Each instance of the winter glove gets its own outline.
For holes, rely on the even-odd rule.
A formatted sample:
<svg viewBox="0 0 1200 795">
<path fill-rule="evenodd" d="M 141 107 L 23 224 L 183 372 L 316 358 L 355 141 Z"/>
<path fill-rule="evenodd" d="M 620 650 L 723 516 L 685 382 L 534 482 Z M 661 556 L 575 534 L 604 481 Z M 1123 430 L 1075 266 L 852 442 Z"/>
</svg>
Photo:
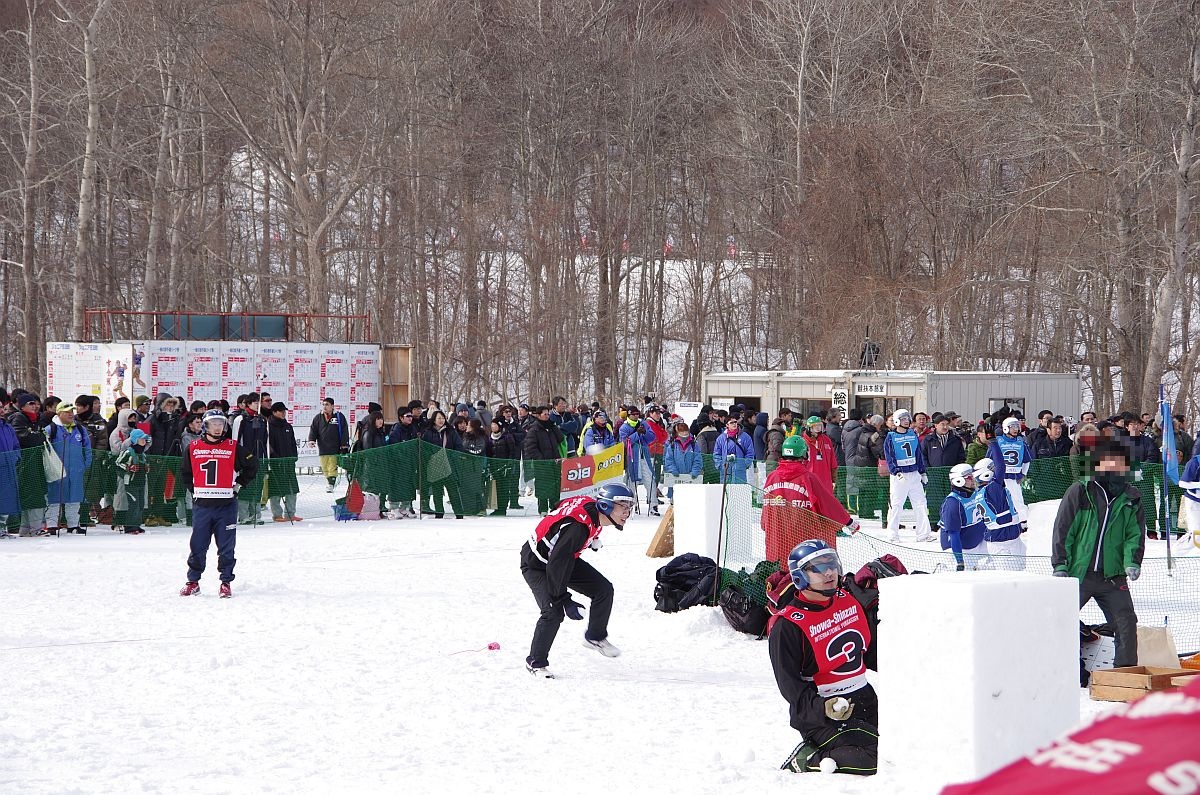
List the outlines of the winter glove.
<svg viewBox="0 0 1200 795">
<path fill-rule="evenodd" d="M 921 476 L 921 481 L 923 485 L 927 485 L 928 483 L 928 476 L 926 473 L 922 473 Z"/>
<path fill-rule="evenodd" d="M 825 705 L 825 714 L 831 719 L 837 721 L 843 721 L 849 718 L 853 712 L 854 706 L 852 702 L 843 697 L 835 697 L 826 700 Z"/>
<path fill-rule="evenodd" d="M 842 531 L 852 536 L 856 534 L 862 529 L 859 520 L 852 518 L 851 522 L 846 525 L 842 529 Z"/>
<path fill-rule="evenodd" d="M 603 548 L 603 543 L 599 536 L 598 536 L 592 540 L 588 546 L 588 547 L 594 551 L 598 551 Z"/>
<path fill-rule="evenodd" d="M 1069 572 L 1065 569 L 1056 569 L 1053 573 L 1053 577 L 1069 577 Z"/>
<path fill-rule="evenodd" d="M 963 563 L 957 563 L 956 567 L 956 571 L 959 572 L 965 571 L 965 564 Z"/>
<path fill-rule="evenodd" d="M 565 615 L 572 620 L 583 620 L 583 606 L 573 601 L 569 595 L 563 599 L 563 607 Z"/>
<path fill-rule="evenodd" d="M 1129 581 L 1136 581 L 1140 576 L 1140 566 L 1136 565 L 1132 565 L 1125 568 L 1126 575 Z"/>
<path fill-rule="evenodd" d="M 1028 521 L 1023 519 L 1020 523 L 1021 533 L 1026 533 L 1028 530 Z"/>
</svg>

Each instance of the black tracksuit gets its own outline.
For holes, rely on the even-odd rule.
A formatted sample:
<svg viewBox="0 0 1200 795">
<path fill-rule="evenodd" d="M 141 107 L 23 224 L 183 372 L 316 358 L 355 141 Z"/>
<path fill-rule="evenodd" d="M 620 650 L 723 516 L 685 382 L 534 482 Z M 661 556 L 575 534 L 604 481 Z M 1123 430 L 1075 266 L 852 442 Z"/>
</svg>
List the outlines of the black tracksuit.
<svg viewBox="0 0 1200 795">
<path fill-rule="evenodd" d="M 811 761 L 811 770 L 824 756 L 834 759 L 841 772 L 870 775 L 876 771 L 878 750 L 878 705 L 876 693 L 870 684 L 844 694 L 855 705 L 851 717 L 844 721 L 835 721 L 825 715 L 826 698 L 822 697 L 812 679 L 819 669 L 812 645 L 799 627 L 781 616 L 774 622 L 769 635 L 769 653 L 778 688 L 789 705 L 790 725 L 801 733 L 806 742 L 818 749 Z M 817 612 L 830 609 L 834 603 L 819 604 L 807 602 L 794 589 L 779 606 Z M 865 665 L 875 670 L 875 645 L 873 640 L 865 655 Z"/>
<path fill-rule="evenodd" d="M 608 633 L 607 626 L 612 610 L 614 593 L 612 584 L 590 564 L 576 557 L 576 553 L 583 550 L 590 536 L 589 528 L 574 518 L 566 517 L 547 533 L 548 537 L 557 532 L 556 542 L 546 564 L 535 555 L 528 542 L 521 549 L 521 573 L 531 590 L 541 612 L 535 627 L 529 655 L 533 666 L 545 666 L 548 662 L 549 652 L 565 614 L 564 608 L 569 588 L 591 599 L 586 637 L 592 640 L 604 640 Z M 598 508 L 593 504 L 586 507 L 599 523 Z"/>
</svg>

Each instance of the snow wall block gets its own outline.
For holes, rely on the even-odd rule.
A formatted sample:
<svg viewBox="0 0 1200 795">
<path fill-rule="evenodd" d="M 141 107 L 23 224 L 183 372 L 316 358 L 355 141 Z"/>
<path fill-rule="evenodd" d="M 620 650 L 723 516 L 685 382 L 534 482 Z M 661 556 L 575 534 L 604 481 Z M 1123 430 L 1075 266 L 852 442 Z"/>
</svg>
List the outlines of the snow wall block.
<svg viewBox="0 0 1200 795">
<path fill-rule="evenodd" d="M 691 552 L 720 561 L 718 554 L 719 539 L 722 511 L 722 484 L 681 484 L 674 486 L 674 552 L 675 556 Z M 745 484 L 731 484 L 725 496 L 725 512 L 735 526 L 744 525 L 745 517 L 752 515 L 751 488 Z M 760 547 L 764 546 L 764 540 L 759 538 L 756 544 Z"/>
<path fill-rule="evenodd" d="M 880 757 L 902 768 L 927 770 L 931 779 L 948 784 L 978 779 L 1045 745 L 1080 722 L 1079 691 L 1078 584 L 1074 578 L 1057 578 L 1023 572 L 979 571 L 888 578 L 880 581 L 879 665 Z"/>
</svg>

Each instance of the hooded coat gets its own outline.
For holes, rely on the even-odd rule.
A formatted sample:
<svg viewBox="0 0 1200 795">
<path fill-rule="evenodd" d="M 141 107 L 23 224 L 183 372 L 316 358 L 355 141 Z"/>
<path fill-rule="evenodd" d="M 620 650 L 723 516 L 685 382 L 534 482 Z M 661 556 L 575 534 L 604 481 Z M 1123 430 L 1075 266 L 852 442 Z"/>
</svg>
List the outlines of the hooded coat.
<svg viewBox="0 0 1200 795">
<path fill-rule="evenodd" d="M 63 464 L 63 478 L 49 483 L 47 499 L 50 504 L 80 503 L 84 501 L 85 474 L 92 462 L 92 452 L 90 436 L 86 428 L 76 422 L 72 422 L 69 426 L 65 426 L 57 415 L 45 429 L 51 444 Z"/>
</svg>

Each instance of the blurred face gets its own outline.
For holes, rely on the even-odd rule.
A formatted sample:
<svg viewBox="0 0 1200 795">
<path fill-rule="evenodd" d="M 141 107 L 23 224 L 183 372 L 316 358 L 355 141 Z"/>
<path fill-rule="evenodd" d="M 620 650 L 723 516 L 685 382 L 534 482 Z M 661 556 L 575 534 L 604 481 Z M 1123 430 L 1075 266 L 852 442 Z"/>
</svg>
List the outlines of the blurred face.
<svg viewBox="0 0 1200 795">
<path fill-rule="evenodd" d="M 1143 432 L 1145 425 L 1140 419 L 1136 420 L 1131 420 L 1127 422 L 1126 427 L 1131 435 L 1139 435 Z"/>
<path fill-rule="evenodd" d="M 738 432 L 738 421 L 735 419 L 730 419 L 726 424 L 726 429 L 727 433 L 731 436 L 736 436 Z"/>
<path fill-rule="evenodd" d="M 805 577 L 809 580 L 809 591 L 830 590 L 836 587 L 838 576 L 838 568 L 821 561 L 817 561 L 804 568 Z"/>
<path fill-rule="evenodd" d="M 374 424 L 377 429 L 382 428 L 384 424 L 384 421 L 382 417 L 376 417 L 374 420 Z M 276 416 L 282 417 L 282 412 L 276 414 Z"/>
<path fill-rule="evenodd" d="M 440 429 L 446 425 L 446 420 L 444 416 L 440 414 L 434 414 L 434 424 L 436 428 Z"/>
<path fill-rule="evenodd" d="M 1062 436 L 1063 430 L 1063 425 L 1060 423 L 1056 423 L 1052 422 L 1048 427 L 1047 434 L 1050 439 L 1056 440 Z"/>
<path fill-rule="evenodd" d="M 610 517 L 613 522 L 618 525 L 624 525 L 632 513 L 632 502 L 615 502 Z"/>
<path fill-rule="evenodd" d="M 542 409 L 537 416 L 539 420 L 550 420 L 550 409 Z"/>
<path fill-rule="evenodd" d="M 822 421 L 809 426 L 809 432 L 814 436 L 825 432 L 825 425 Z"/>
<path fill-rule="evenodd" d="M 501 427 L 499 423 L 494 420 L 490 423 L 490 429 L 491 433 L 495 434 L 499 434 L 501 431 Z"/>
<path fill-rule="evenodd" d="M 924 413 L 918 413 L 913 419 L 913 425 L 916 430 L 921 431 L 927 426 L 928 418 Z"/>
<path fill-rule="evenodd" d="M 943 419 L 936 422 L 936 430 L 939 435 L 945 435 L 949 432 L 950 426 L 949 420 Z"/>
<path fill-rule="evenodd" d="M 332 416 L 334 412 L 334 405 L 330 403 L 324 403 L 323 406 L 323 411 L 326 416 Z"/>
<path fill-rule="evenodd" d="M 1081 416 L 1081 422 L 1091 423 L 1095 423 L 1096 419 L 1096 414 L 1093 412 L 1084 412 Z"/>
<path fill-rule="evenodd" d="M 567 404 L 565 400 L 559 400 L 554 405 L 555 410 L 559 413 L 565 412 L 567 408 Z"/>
<path fill-rule="evenodd" d="M 1101 472 L 1124 473 L 1128 471 L 1129 467 L 1122 457 L 1118 456 L 1103 456 L 1096 465 L 1096 472 Z"/>
<path fill-rule="evenodd" d="M 413 421 L 413 416 L 411 412 L 406 412 L 400 416 L 401 422 L 406 425 L 411 425 Z"/>
</svg>

